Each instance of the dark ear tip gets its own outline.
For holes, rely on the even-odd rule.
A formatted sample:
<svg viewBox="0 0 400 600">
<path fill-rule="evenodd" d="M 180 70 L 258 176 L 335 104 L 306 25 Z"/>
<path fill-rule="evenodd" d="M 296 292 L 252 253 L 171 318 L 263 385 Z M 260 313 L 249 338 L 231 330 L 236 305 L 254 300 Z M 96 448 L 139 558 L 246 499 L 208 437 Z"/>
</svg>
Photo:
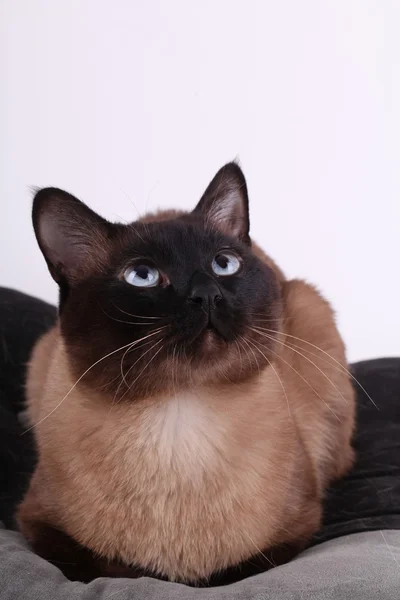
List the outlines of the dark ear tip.
<svg viewBox="0 0 400 600">
<path fill-rule="evenodd" d="M 32 212 L 32 218 L 35 228 L 39 217 L 43 210 L 45 210 L 46 204 L 53 198 L 57 197 L 61 191 L 56 188 L 50 187 L 45 188 L 33 188 L 34 195 L 33 199 Z"/>
<path fill-rule="evenodd" d="M 52 203 L 54 208 L 54 204 L 67 202 L 77 204 L 82 204 L 79 200 L 67 192 L 59 188 L 53 187 L 47 187 L 45 188 L 32 188 L 33 194 L 34 192 L 32 211 L 32 217 L 34 222 L 38 215 L 48 207 Z"/>
<path fill-rule="evenodd" d="M 222 167 L 220 171 L 227 175 L 231 175 L 233 177 L 237 177 L 244 180 L 245 179 L 244 174 L 240 166 L 237 161 L 232 161 L 227 163 Z"/>
<path fill-rule="evenodd" d="M 71 194 L 64 190 L 59 188 L 53 187 L 46 187 L 44 188 L 31 188 L 34 193 L 34 201 L 37 199 L 46 199 L 51 198 L 53 199 L 65 201 L 65 200 L 72 201 L 81 205 L 81 201 Z"/>
<path fill-rule="evenodd" d="M 34 193 L 33 202 L 36 203 L 40 203 L 49 199 L 49 198 L 56 199 L 60 199 L 64 196 L 70 196 L 68 193 L 61 189 L 53 187 L 48 187 L 44 188 L 31 188 Z"/>
<path fill-rule="evenodd" d="M 237 161 L 232 161 L 225 164 L 219 171 L 215 177 L 213 181 L 216 182 L 225 182 L 228 184 L 241 190 L 241 193 L 245 201 L 248 202 L 248 197 L 247 184 L 245 176 L 240 166 Z"/>
<path fill-rule="evenodd" d="M 47 187 L 45 188 L 31 188 L 34 194 L 33 199 L 33 206 L 38 205 L 47 200 L 55 198 L 58 198 L 64 194 L 63 190 L 57 188 L 51 187 Z"/>
</svg>

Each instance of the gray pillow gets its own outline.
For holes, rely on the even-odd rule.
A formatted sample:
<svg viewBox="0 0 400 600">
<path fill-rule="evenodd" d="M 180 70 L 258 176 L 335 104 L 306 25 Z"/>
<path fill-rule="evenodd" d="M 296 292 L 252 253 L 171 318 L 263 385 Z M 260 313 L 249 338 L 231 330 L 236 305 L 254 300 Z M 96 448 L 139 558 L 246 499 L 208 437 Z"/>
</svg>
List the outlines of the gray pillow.
<svg viewBox="0 0 400 600">
<path fill-rule="evenodd" d="M 303 552 L 291 562 L 267 572 L 226 587 L 198 589 L 143 577 L 137 580 L 100 578 L 88 584 L 68 581 L 57 568 L 34 554 L 20 534 L 1 528 L 0 533 L 0 600 L 206 600 L 396 600 L 400 599 L 400 530 L 384 530 L 349 535 L 320 544 Z"/>
</svg>

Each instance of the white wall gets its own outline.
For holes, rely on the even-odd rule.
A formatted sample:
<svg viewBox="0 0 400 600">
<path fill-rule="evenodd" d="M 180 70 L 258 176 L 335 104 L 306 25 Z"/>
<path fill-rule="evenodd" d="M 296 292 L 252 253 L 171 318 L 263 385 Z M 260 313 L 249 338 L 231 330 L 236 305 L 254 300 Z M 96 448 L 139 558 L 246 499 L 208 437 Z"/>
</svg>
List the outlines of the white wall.
<svg viewBox="0 0 400 600">
<path fill-rule="evenodd" d="M 0 189 L 0 284 L 12 286 L 55 302 L 57 292 L 35 242 L 30 223 L 31 185 L 65 187 L 110 219 L 134 219 L 139 211 L 160 206 L 193 207 L 214 172 L 225 162 L 238 155 L 247 177 L 251 196 L 252 234 L 291 276 L 304 277 L 317 284 L 334 304 L 351 359 L 400 354 L 399 222 L 400 218 L 400 2 L 384 0 L 281 1 L 267 0 L 159 0 L 1 0 Z"/>
</svg>

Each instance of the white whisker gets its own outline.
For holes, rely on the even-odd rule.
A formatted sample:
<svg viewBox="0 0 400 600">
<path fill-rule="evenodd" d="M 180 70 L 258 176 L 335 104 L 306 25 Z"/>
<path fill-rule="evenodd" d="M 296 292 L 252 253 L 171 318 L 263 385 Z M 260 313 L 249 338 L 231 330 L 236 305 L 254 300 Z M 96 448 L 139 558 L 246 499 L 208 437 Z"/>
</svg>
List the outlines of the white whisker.
<svg viewBox="0 0 400 600">
<path fill-rule="evenodd" d="M 329 406 L 321 396 L 309 382 L 295 368 L 278 353 L 269 348 L 270 353 L 271 352 L 291 368 L 310 388 L 314 393 L 325 405 L 328 409 L 335 417 L 340 423 L 342 421 L 341 420 L 337 414 Z M 275 339 L 271 337 L 270 339 L 275 342 Z M 258 342 L 261 346 L 260 342 Z"/>
<path fill-rule="evenodd" d="M 283 384 L 282 380 L 277 371 L 270 360 L 269 360 L 256 344 L 250 340 L 247 341 L 251 343 L 255 346 L 255 347 L 262 355 L 268 363 L 269 365 L 273 370 L 278 380 L 279 381 L 285 396 L 287 404 L 288 412 L 289 417 L 292 418 L 289 401 L 286 390 Z"/>
<path fill-rule="evenodd" d="M 250 356 L 245 346 L 241 346 L 244 351 L 245 352 L 250 365 L 252 364 L 252 361 Z M 259 367 L 258 362 L 255 357 L 255 354 L 253 353 L 255 361 L 256 361 L 258 368 L 260 374 L 260 370 Z M 245 339 L 241 336 L 238 337 L 243 340 Z"/>
<path fill-rule="evenodd" d="M 282 332 L 264 328 L 258 328 L 265 331 L 275 334 L 277 334 L 292 338 L 311 346 L 322 353 L 327 356 L 343 369 L 356 383 L 375 407 L 377 410 L 381 410 L 371 397 L 366 390 L 353 374 L 343 365 L 336 359 L 327 352 L 318 346 L 308 341 L 285 332 Z"/>
<path fill-rule="evenodd" d="M 243 363 L 240 346 L 238 341 L 236 340 L 234 340 L 234 342 L 238 350 L 240 365 L 240 373 L 244 372 L 243 371 Z"/>
<path fill-rule="evenodd" d="M 243 532 L 248 538 L 260 555 L 273 567 L 277 566 L 276 565 L 276 564 L 271 561 L 260 549 L 255 543 L 248 533 L 246 532 L 248 531 L 243 531 Z"/>
<path fill-rule="evenodd" d="M 129 368 L 125 375 L 123 375 L 122 370 L 121 368 L 121 372 L 123 376 L 122 379 L 119 384 L 115 393 L 113 401 L 113 405 L 119 390 L 123 382 L 127 387 L 127 389 L 125 393 L 131 388 L 126 380 L 126 378 L 139 361 L 155 347 L 163 340 L 158 340 L 158 341 L 153 344 L 153 345 L 137 358 L 137 359 Z"/>
<path fill-rule="evenodd" d="M 341 397 L 345 403 L 349 400 L 345 398 L 343 394 L 336 385 L 326 374 L 323 370 L 310 359 L 298 350 L 294 349 L 295 348 L 290 348 L 291 350 L 295 352 L 315 367 L 327 380 L 333 387 Z M 271 336 L 253 328 L 251 329 L 259 334 L 284 346 L 289 348 L 287 344 L 281 341 L 276 339 Z"/>
<path fill-rule="evenodd" d="M 177 397 L 177 391 L 176 386 L 178 379 L 178 365 L 176 360 L 175 355 L 177 349 L 177 345 L 175 344 L 174 346 L 172 360 L 172 367 L 171 371 L 172 375 L 172 383 L 174 392 L 175 400 Z M 177 405 L 178 405 L 179 408 L 179 402 Z"/>
<path fill-rule="evenodd" d="M 150 343 L 153 341 L 148 342 L 139 346 L 136 345 L 139 344 L 139 343 L 159 333 L 164 329 L 165 329 L 165 325 L 164 327 L 159 328 L 152 332 L 146 336 L 143 337 L 136 342 L 130 347 L 126 349 L 121 359 L 121 363 L 120 367 L 122 380 L 124 382 L 128 385 L 126 382 L 125 377 L 123 373 L 123 362 L 126 355 L 126 354 L 130 352 L 134 349 L 136 351 L 140 348 L 141 348 L 148 343 Z"/>
<path fill-rule="evenodd" d="M 260 366 L 255 354 L 254 351 L 250 345 L 248 340 L 243 336 L 239 336 L 242 341 L 245 342 L 252 354 L 257 366 L 259 375 L 261 375 Z"/>
<path fill-rule="evenodd" d="M 56 406 L 44 417 L 39 421 L 26 430 L 20 435 L 23 435 L 39 425 L 54 413 L 61 405 L 64 401 L 76 387 L 82 379 L 91 369 L 104 360 L 110 356 L 132 345 L 133 341 L 107 354 L 95 362 L 87 369 L 85 371 L 78 379 L 68 392 Z"/>
<path fill-rule="evenodd" d="M 125 311 L 113 303 L 113 304 L 117 310 L 118 310 L 122 313 L 135 318 L 147 319 L 151 319 L 158 320 L 162 318 L 163 317 L 155 316 L 148 316 L 138 315 L 131 313 Z"/>
<path fill-rule="evenodd" d="M 159 353 L 164 347 L 164 345 L 159 348 L 145 366 L 140 372 L 138 375 L 129 387 L 118 401 L 117 403 L 119 403 L 124 397 L 128 391 L 132 389 L 133 386 L 142 374 Z"/>
<path fill-rule="evenodd" d="M 114 321 L 119 322 L 124 324 L 133 325 L 144 325 L 153 326 L 154 324 L 154 322 L 135 322 L 118 319 L 112 316 L 107 313 L 100 307 L 103 313 L 109 318 Z"/>
</svg>

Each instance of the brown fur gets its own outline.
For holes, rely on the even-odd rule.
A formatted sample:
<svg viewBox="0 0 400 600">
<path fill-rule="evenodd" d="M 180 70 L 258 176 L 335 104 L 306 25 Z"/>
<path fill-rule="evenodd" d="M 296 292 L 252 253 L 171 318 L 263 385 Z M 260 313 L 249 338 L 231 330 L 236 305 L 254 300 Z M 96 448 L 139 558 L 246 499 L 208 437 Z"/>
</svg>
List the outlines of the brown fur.
<svg viewBox="0 0 400 600">
<path fill-rule="evenodd" d="M 27 388 L 28 407 L 39 449 L 39 462 L 26 497 L 17 514 L 22 533 L 37 547 L 43 523 L 63 532 L 101 557 L 140 567 L 173 580 L 192 582 L 206 578 L 216 571 L 244 561 L 260 551 L 285 543 L 304 544 L 320 526 L 322 496 L 329 482 L 347 472 L 354 456 L 350 445 L 354 421 L 354 398 L 348 375 L 339 365 L 346 366 L 344 347 L 334 323 L 331 307 L 312 287 L 301 281 L 286 281 L 280 269 L 255 245 L 252 250 L 274 270 L 283 297 L 282 332 L 267 352 L 272 365 L 263 365 L 260 374 L 236 383 L 216 382 L 205 372 L 192 389 L 187 382 L 165 387 L 165 393 L 145 394 L 134 402 L 111 406 L 100 386 L 77 385 L 60 405 L 77 380 L 78 365 L 73 365 L 58 325 L 39 341 L 31 359 Z M 258 350 L 249 346 L 244 361 Z M 163 220 L 158 214 L 143 221 Z M 274 322 L 259 325 L 275 330 Z"/>
</svg>

